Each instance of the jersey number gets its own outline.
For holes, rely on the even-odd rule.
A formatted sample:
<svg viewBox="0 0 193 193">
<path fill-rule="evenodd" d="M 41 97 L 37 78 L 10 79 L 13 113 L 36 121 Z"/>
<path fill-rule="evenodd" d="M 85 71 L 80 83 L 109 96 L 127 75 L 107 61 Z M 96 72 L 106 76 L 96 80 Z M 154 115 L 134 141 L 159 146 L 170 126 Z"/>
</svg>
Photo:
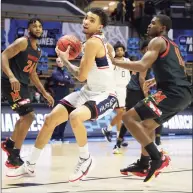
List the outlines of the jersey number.
<svg viewBox="0 0 193 193">
<path fill-rule="evenodd" d="M 185 64 L 183 59 L 180 53 L 180 51 L 178 47 L 174 42 L 170 41 L 173 45 L 175 50 L 175 52 L 178 58 L 179 62 L 179 63 L 181 66 L 185 66 Z"/>
<path fill-rule="evenodd" d="M 29 60 L 27 62 L 28 65 L 24 67 L 23 71 L 26 72 L 31 73 L 33 70 L 36 64 L 36 62 L 31 62 L 33 61 Z"/>
</svg>

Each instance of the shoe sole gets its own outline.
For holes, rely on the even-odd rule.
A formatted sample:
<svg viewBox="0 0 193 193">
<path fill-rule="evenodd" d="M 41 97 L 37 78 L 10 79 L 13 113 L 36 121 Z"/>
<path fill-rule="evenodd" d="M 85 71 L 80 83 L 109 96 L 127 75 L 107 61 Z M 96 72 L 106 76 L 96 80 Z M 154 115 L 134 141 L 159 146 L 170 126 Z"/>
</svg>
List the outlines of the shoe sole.
<svg viewBox="0 0 193 193">
<path fill-rule="evenodd" d="M 144 182 L 149 182 L 153 179 L 157 177 L 158 177 L 159 174 L 162 173 L 163 169 L 164 169 L 169 166 L 171 159 L 168 155 L 168 161 L 165 166 L 164 166 L 160 169 L 155 171 L 155 173 L 151 176 L 149 180 L 148 180 Z"/>
<path fill-rule="evenodd" d="M 95 166 L 95 164 L 92 157 L 92 161 L 85 172 L 84 171 L 83 175 L 78 178 L 74 180 L 69 180 L 70 183 L 72 183 L 84 180 L 87 176 L 93 169 Z"/>
<path fill-rule="evenodd" d="M 16 169 L 21 166 L 15 166 L 11 164 L 9 164 L 6 160 L 5 165 L 6 167 L 12 169 Z"/>
</svg>

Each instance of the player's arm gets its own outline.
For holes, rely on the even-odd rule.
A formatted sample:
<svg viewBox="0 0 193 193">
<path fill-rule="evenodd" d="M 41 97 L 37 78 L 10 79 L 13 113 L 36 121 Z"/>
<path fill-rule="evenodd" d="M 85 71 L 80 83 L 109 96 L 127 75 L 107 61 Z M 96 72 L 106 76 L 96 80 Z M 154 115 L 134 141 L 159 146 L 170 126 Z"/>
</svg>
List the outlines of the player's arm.
<svg viewBox="0 0 193 193">
<path fill-rule="evenodd" d="M 15 77 L 10 68 L 9 61 L 9 59 L 13 58 L 15 56 L 20 52 L 26 50 L 28 43 L 26 38 L 22 37 L 17 39 L 5 49 L 2 53 L 2 67 L 1 67 L 3 72 L 7 75 L 9 79 L 11 78 L 15 78 Z"/>
<path fill-rule="evenodd" d="M 36 72 L 37 63 L 36 65 L 33 69 L 33 70 L 30 74 L 30 76 L 29 74 L 30 79 L 34 85 L 43 96 L 46 92 L 46 91 L 39 78 Z"/>
<path fill-rule="evenodd" d="M 88 74 L 94 63 L 97 52 L 99 48 L 99 44 L 97 40 L 93 38 L 91 39 L 90 39 L 86 42 L 84 50 L 84 54 L 82 58 L 80 63 L 80 67 L 77 67 L 69 62 L 69 61 L 62 57 L 62 54 L 61 56 L 59 55 L 63 61 L 65 65 L 68 69 L 69 72 L 76 78 L 81 82 L 85 82 L 83 81 L 87 80 Z"/>
<path fill-rule="evenodd" d="M 30 79 L 34 85 L 44 97 L 45 98 L 46 98 L 49 103 L 50 106 L 53 106 L 54 104 L 54 100 L 51 96 L 45 89 L 40 80 L 36 72 L 37 63 L 36 65 L 30 75 L 29 74 Z"/>
<path fill-rule="evenodd" d="M 143 72 L 140 72 L 139 75 L 139 81 L 141 89 L 144 93 L 144 96 L 147 97 L 148 95 L 148 91 L 143 89 L 144 83 L 145 83 L 145 79 L 147 74 L 147 71 Z"/>
<path fill-rule="evenodd" d="M 155 62 L 159 55 L 160 51 L 162 48 L 163 43 L 163 39 L 158 37 L 151 40 L 148 46 L 148 50 L 144 55 L 141 60 L 137 61 L 120 61 L 114 60 L 113 63 L 117 66 L 133 71 L 139 72 L 143 72 L 147 70 L 149 68 L 151 68 L 153 63 Z"/>
</svg>

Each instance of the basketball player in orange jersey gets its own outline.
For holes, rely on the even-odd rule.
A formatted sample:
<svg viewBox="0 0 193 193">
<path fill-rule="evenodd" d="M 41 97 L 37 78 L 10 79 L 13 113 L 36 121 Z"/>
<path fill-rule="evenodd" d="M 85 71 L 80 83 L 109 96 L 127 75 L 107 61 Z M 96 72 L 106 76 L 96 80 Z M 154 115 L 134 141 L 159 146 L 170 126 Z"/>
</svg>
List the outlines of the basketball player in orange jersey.
<svg viewBox="0 0 193 193">
<path fill-rule="evenodd" d="M 126 86 L 130 80 L 130 72 L 127 70 L 116 66 L 114 69 L 115 76 L 116 92 L 118 101 L 118 105 L 115 110 L 117 114 L 116 115 L 112 120 L 111 122 L 107 128 L 102 128 L 102 131 L 108 141 L 111 142 L 112 134 L 112 127 L 116 125 L 117 131 L 117 138 L 119 135 L 120 130 L 122 123 L 122 115 L 125 110 L 125 106 L 126 90 Z M 125 53 L 125 49 L 124 45 L 119 42 L 114 45 L 115 57 L 117 59 L 123 61 L 129 60 L 129 59 L 124 57 Z M 122 141 L 122 145 L 125 146 L 129 145 L 127 144 Z"/>
<path fill-rule="evenodd" d="M 100 31 L 107 25 L 108 17 L 102 8 L 92 8 L 86 15 L 83 21 L 83 32 L 85 33 L 87 41 L 85 42 L 83 50 L 84 54 L 78 67 L 72 64 L 68 60 L 70 47 L 68 47 L 67 51 L 63 52 L 56 48 L 57 55 L 61 58 L 63 62 L 71 74 L 81 82 L 87 81 L 80 91 L 74 92 L 62 99 L 58 105 L 48 114 L 36 140 L 35 145 L 30 156 L 24 164 L 19 168 L 9 173 L 8 176 L 12 177 L 25 175 L 27 173 L 31 176 L 35 174 L 35 166 L 42 150 L 49 140 L 55 127 L 69 119 L 73 131 L 79 148 L 79 155 L 78 162 L 72 174 L 69 178 L 70 183 L 80 180 L 89 173 L 93 164 L 93 159 L 90 154 L 88 148 L 86 128 L 83 123 L 88 120 L 93 120 L 98 119 L 106 115 L 113 110 L 117 103 L 114 86 L 114 67 L 108 54 L 108 45 L 104 36 Z"/>
<path fill-rule="evenodd" d="M 28 89 L 30 81 L 31 81 L 47 100 L 52 107 L 54 103 L 53 98 L 47 93 L 40 81 L 36 72 L 36 68 L 41 52 L 40 48 L 37 43 L 38 39 L 40 39 L 42 34 L 42 23 L 40 19 L 35 18 L 28 21 L 28 27 L 29 37 L 22 37 L 17 39 L 4 50 L 2 54 L 2 69 L 3 73 L 1 79 L 1 86 L 3 95 L 7 98 L 10 105 L 13 110 L 19 114 L 20 118 L 15 125 L 14 131 L 11 137 L 1 144 L 2 149 L 6 152 L 8 156 L 8 160 L 6 162 L 6 166 L 10 168 L 18 167 L 22 165 L 23 161 L 20 157 L 20 149 L 29 129 L 34 118 L 34 111 L 30 99 L 30 95 Z"/>
<path fill-rule="evenodd" d="M 154 134 L 156 128 L 187 107 L 192 102 L 192 90 L 190 82 L 187 79 L 184 68 L 184 62 L 181 56 L 178 46 L 171 40 L 167 36 L 169 30 L 171 29 L 172 23 L 171 19 L 165 15 L 157 15 L 152 19 L 147 32 L 149 36 L 153 37 L 148 46 L 148 50 L 144 55 L 141 60 L 133 62 L 132 61 L 126 62 L 114 61 L 114 64 L 127 69 L 141 72 L 147 70 L 148 68 L 152 68 L 156 79 L 154 79 L 147 81 L 149 86 L 152 86 L 156 81 L 157 87 L 157 93 L 150 95 L 138 103 L 131 109 L 126 112 L 123 116 L 123 121 L 126 127 L 134 138 L 141 144 L 142 150 L 142 154 L 145 156 L 150 156 L 150 164 L 146 166 L 142 165 L 137 162 L 121 170 L 121 172 L 141 173 L 141 176 L 145 176 L 144 182 L 148 181 L 153 177 L 158 175 L 163 169 L 169 165 L 170 158 L 162 152 L 159 152 L 152 140 L 151 135 Z"/>
</svg>

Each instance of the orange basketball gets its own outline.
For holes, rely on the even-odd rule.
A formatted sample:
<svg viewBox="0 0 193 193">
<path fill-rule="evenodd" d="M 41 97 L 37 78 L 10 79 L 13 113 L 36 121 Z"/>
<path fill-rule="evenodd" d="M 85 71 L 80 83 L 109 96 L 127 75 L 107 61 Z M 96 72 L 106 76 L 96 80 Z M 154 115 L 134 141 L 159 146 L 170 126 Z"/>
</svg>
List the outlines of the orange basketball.
<svg viewBox="0 0 193 193">
<path fill-rule="evenodd" d="M 72 35 L 66 35 L 64 36 L 63 36 L 59 39 L 57 43 L 58 49 L 62 51 L 66 51 L 67 48 L 70 44 L 69 59 L 69 60 L 73 60 L 74 59 L 80 54 L 81 50 L 81 43 L 80 41 L 76 36 Z"/>
</svg>

